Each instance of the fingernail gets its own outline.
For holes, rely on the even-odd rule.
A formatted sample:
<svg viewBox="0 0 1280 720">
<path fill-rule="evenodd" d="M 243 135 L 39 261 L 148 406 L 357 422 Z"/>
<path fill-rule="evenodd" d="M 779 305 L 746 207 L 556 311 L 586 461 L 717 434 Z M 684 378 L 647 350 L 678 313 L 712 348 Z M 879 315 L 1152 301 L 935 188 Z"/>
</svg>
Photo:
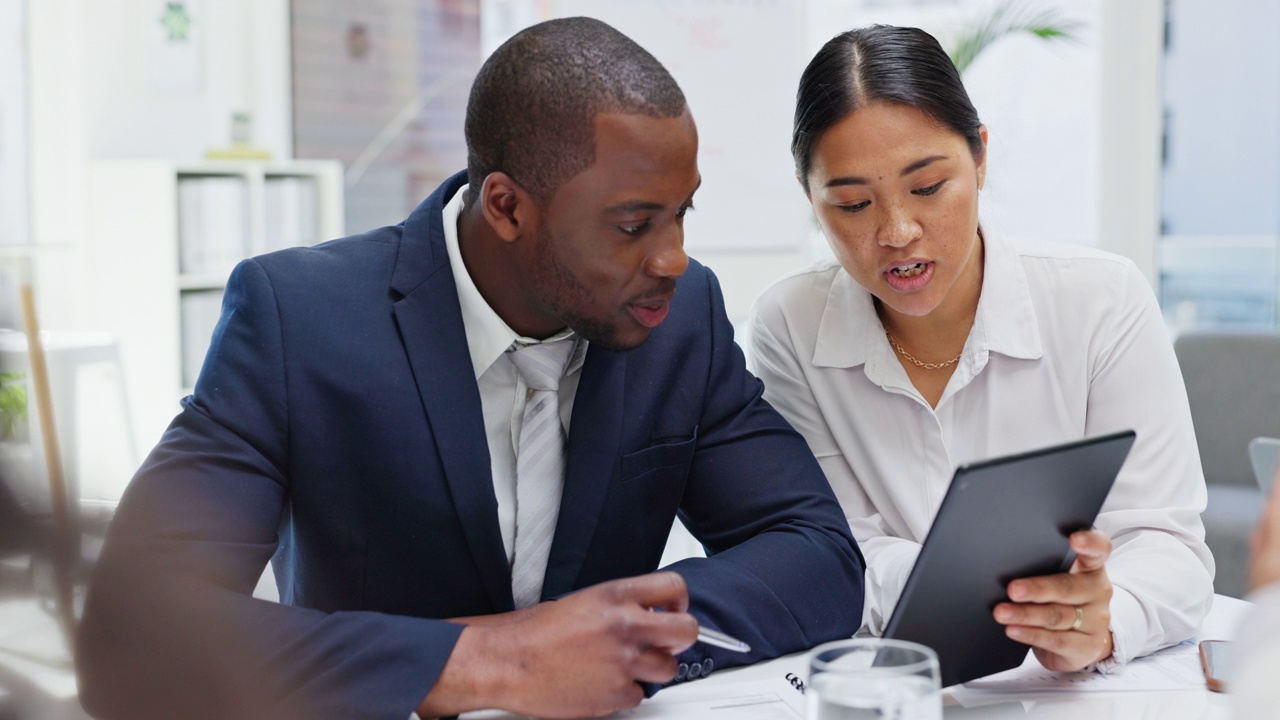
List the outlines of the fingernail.
<svg viewBox="0 0 1280 720">
<path fill-rule="evenodd" d="M 998 621 L 1003 622 L 1009 622 L 1012 618 L 1012 613 L 1008 608 L 1001 607 L 996 610 L 995 616 Z"/>
<path fill-rule="evenodd" d="M 1009 627 L 1006 631 L 1008 636 L 1013 639 L 1018 640 L 1022 640 L 1024 633 L 1022 629 L 1018 627 Z"/>
<path fill-rule="evenodd" d="M 1014 583 L 1009 586 L 1009 592 L 1011 599 L 1018 600 L 1024 599 L 1026 594 L 1026 589 L 1022 584 Z"/>
</svg>

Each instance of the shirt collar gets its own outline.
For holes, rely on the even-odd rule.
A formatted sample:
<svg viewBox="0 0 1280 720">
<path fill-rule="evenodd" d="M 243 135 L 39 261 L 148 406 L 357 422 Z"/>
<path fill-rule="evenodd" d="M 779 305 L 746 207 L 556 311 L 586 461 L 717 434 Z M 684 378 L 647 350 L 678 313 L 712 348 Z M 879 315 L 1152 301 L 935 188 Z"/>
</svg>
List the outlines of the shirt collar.
<svg viewBox="0 0 1280 720">
<path fill-rule="evenodd" d="M 1021 359 L 1039 359 L 1042 355 L 1042 347 L 1034 308 L 1025 271 L 1016 250 L 1004 240 L 984 233 L 984 268 L 983 283 L 973 329 L 965 352 L 981 358 L 982 365 L 990 351 Z M 842 269 L 837 269 L 822 313 L 812 362 L 818 367 L 849 368 L 866 364 L 870 375 L 876 366 L 895 360 L 874 305 L 873 296 L 858 284 Z"/>
<path fill-rule="evenodd" d="M 464 328 L 474 372 L 477 380 L 515 343 L 526 345 L 559 340 L 575 336 L 574 332 L 568 328 L 543 341 L 520 336 L 489 306 L 472 280 L 461 257 L 457 227 L 463 209 L 467 188 L 464 184 L 442 209 L 442 221 L 446 246 L 461 309 Z M 587 342 L 579 337 L 564 375 L 570 375 L 579 370 L 584 362 Z"/>
<path fill-rule="evenodd" d="M 980 339 L 987 350 L 1013 358 L 1026 359 L 1039 359 L 1043 353 L 1037 318 L 1026 273 L 1020 255 L 1012 244 L 1002 238 L 984 234 L 985 260 L 983 287 L 977 310 L 974 332 L 981 334 Z"/>
</svg>

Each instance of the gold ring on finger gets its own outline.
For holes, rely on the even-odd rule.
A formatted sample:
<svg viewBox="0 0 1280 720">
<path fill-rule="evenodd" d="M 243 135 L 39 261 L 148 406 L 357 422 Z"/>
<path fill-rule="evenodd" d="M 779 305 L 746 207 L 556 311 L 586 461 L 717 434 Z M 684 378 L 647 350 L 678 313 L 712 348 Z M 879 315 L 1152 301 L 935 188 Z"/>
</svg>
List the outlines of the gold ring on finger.
<svg viewBox="0 0 1280 720">
<path fill-rule="evenodd" d="M 1075 613 L 1075 617 L 1074 621 L 1068 631 L 1078 631 L 1082 626 L 1084 618 L 1083 606 L 1074 606 Z"/>
</svg>

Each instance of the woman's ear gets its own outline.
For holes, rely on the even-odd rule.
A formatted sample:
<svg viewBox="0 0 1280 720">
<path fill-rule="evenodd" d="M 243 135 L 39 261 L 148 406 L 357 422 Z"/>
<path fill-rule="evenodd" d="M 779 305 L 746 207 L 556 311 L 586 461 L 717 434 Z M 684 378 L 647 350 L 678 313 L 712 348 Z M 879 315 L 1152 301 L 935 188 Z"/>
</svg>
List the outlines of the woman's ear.
<svg viewBox="0 0 1280 720">
<path fill-rule="evenodd" d="M 512 242 L 520 237 L 522 225 L 530 221 L 526 214 L 533 204 L 529 195 L 515 180 L 505 173 L 500 171 L 491 173 L 484 179 L 479 196 L 479 206 L 484 218 L 502 240 Z"/>
<path fill-rule="evenodd" d="M 988 156 L 989 138 L 988 130 L 984 125 L 980 125 L 978 131 L 980 137 L 982 142 L 982 149 L 976 158 L 977 184 L 979 191 L 983 188 L 985 181 L 986 160 Z"/>
</svg>

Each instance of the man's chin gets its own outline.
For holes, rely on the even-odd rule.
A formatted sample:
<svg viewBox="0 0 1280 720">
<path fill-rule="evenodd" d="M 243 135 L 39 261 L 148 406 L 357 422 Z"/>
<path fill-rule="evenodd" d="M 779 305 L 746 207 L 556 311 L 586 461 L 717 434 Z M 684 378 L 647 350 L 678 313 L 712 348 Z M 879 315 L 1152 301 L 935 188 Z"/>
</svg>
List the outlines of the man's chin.
<svg viewBox="0 0 1280 720">
<path fill-rule="evenodd" d="M 628 323 L 629 327 L 621 328 L 601 323 L 587 321 L 569 324 L 577 334 L 586 340 L 592 345 L 616 352 L 622 352 L 634 349 L 643 344 L 649 337 L 651 333 L 650 328 Z"/>
</svg>

